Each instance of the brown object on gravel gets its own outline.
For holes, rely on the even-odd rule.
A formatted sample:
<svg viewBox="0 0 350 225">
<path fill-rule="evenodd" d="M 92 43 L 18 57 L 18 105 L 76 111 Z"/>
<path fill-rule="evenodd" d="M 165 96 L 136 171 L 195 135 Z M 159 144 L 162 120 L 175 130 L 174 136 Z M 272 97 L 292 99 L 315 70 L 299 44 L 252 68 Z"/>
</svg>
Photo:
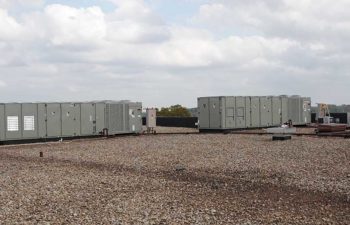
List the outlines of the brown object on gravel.
<svg viewBox="0 0 350 225">
<path fill-rule="evenodd" d="M 215 134 L 193 135 L 155 135 L 83 141 L 75 141 L 58 143 L 0 147 L 0 224 L 189 224 L 350 224 L 350 170 L 349 159 L 350 140 L 334 138 L 297 137 L 285 142 L 272 142 L 270 136 L 248 135 L 231 135 Z M 39 152 L 44 152 L 45 158 L 38 158 Z"/>
<path fill-rule="evenodd" d="M 347 124 L 319 124 L 317 128 L 318 132 L 345 132 L 347 128 Z"/>
</svg>

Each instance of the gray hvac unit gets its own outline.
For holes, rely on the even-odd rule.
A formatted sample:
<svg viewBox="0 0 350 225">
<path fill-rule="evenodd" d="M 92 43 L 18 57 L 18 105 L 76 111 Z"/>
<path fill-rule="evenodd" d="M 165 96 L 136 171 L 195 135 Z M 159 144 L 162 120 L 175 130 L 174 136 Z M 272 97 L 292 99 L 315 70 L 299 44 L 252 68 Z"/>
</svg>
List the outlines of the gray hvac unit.
<svg viewBox="0 0 350 225">
<path fill-rule="evenodd" d="M 304 125 L 311 122 L 311 99 L 298 96 L 259 96 L 222 96 L 218 97 L 199 97 L 198 99 L 199 130 L 227 130 L 234 129 L 257 128 L 276 126 L 278 126 L 291 120 L 297 125 Z"/>
<path fill-rule="evenodd" d="M 111 102 L 106 104 L 105 115 L 106 126 L 109 134 L 115 134 L 136 133 L 140 133 L 142 130 L 142 104 L 133 102 Z"/>
<path fill-rule="evenodd" d="M 18 140 L 27 139 L 42 139 L 68 137 L 93 136 L 109 133 L 111 135 L 117 134 L 140 133 L 142 130 L 142 104 L 126 101 L 119 102 L 115 101 L 102 101 L 100 102 L 68 103 L 14 103 L 0 104 L 0 141 Z"/>
</svg>

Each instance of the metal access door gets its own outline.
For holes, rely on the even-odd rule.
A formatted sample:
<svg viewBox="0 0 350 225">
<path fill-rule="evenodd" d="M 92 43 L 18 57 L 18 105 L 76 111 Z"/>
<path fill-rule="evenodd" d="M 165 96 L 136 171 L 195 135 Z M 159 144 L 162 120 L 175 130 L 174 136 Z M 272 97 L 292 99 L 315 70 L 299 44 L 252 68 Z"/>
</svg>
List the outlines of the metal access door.
<svg viewBox="0 0 350 225">
<path fill-rule="evenodd" d="M 293 124 L 298 125 L 300 122 L 300 113 L 301 107 L 300 98 L 296 97 L 292 97 L 288 99 L 288 120 L 292 120 Z"/>
<path fill-rule="evenodd" d="M 95 104 L 93 103 L 82 103 L 81 106 L 81 134 L 84 135 L 95 135 L 96 133 L 96 117 Z"/>
<path fill-rule="evenodd" d="M 306 124 L 311 123 L 311 99 L 309 98 L 303 98 L 302 101 L 303 99 L 303 104 L 302 113 L 303 121 L 301 121 L 301 123 L 305 123 Z"/>
<path fill-rule="evenodd" d="M 38 106 L 38 127 L 38 134 L 39 138 L 43 138 L 47 137 L 47 105 L 44 103 L 38 103 L 37 108 Z"/>
<path fill-rule="evenodd" d="M 125 104 L 121 103 L 117 103 L 115 104 L 109 104 L 108 107 L 108 115 L 109 125 L 108 130 L 109 128 L 109 134 L 114 134 L 125 133 L 126 128 L 125 127 L 125 117 L 126 119 L 125 110 Z"/>
<path fill-rule="evenodd" d="M 209 125 L 210 118 L 209 115 L 209 98 L 198 98 L 198 109 L 199 125 L 199 129 L 206 129 L 210 128 Z"/>
<path fill-rule="evenodd" d="M 268 127 L 272 125 L 272 101 L 270 97 L 261 97 L 260 100 L 260 117 L 261 127 Z"/>
<path fill-rule="evenodd" d="M 79 136 L 80 134 L 80 105 L 75 103 L 69 104 L 70 103 L 66 103 L 61 105 L 62 107 L 62 136 Z"/>
<path fill-rule="evenodd" d="M 210 98 L 209 102 L 210 120 L 210 128 L 213 129 L 217 129 L 221 128 L 221 118 L 222 120 L 220 108 L 221 107 L 220 102 L 221 99 L 218 97 L 212 97 L 214 98 Z"/>
<path fill-rule="evenodd" d="M 235 122 L 235 118 L 236 120 L 235 114 L 236 98 L 234 97 L 225 97 L 225 129 L 234 129 L 236 125 Z"/>
<path fill-rule="evenodd" d="M 141 132 L 142 128 L 142 114 L 142 105 L 140 104 L 130 104 L 129 107 L 129 128 L 132 133 L 137 133 Z"/>
<path fill-rule="evenodd" d="M 53 103 L 51 104 L 47 104 L 46 108 L 47 122 L 47 136 L 50 137 L 60 137 L 61 135 L 61 109 L 60 104 L 57 104 Z"/>
<path fill-rule="evenodd" d="M 123 116 L 123 124 L 124 124 L 123 128 L 123 132 L 128 132 L 130 131 L 130 127 L 129 112 L 130 114 L 129 108 L 129 104 L 123 104 L 124 107 L 123 108 L 124 111 Z"/>
<path fill-rule="evenodd" d="M 236 97 L 236 128 L 246 128 L 245 121 L 245 113 L 246 109 L 245 104 L 245 97 Z"/>
<path fill-rule="evenodd" d="M 251 97 L 251 127 L 256 128 L 260 127 L 260 102 L 259 97 Z"/>
<path fill-rule="evenodd" d="M 273 97 L 272 100 L 272 124 L 273 126 L 277 126 L 282 124 L 282 105 L 281 98 L 279 97 Z"/>
<path fill-rule="evenodd" d="M 97 133 L 103 132 L 103 129 L 106 128 L 107 128 L 107 126 L 105 122 L 106 106 L 106 104 L 104 103 L 96 103 L 96 129 Z"/>
<path fill-rule="evenodd" d="M 286 97 L 281 97 L 281 106 L 282 112 L 281 111 L 282 122 L 281 120 L 282 124 L 288 122 L 289 119 L 288 114 L 288 98 Z"/>
</svg>

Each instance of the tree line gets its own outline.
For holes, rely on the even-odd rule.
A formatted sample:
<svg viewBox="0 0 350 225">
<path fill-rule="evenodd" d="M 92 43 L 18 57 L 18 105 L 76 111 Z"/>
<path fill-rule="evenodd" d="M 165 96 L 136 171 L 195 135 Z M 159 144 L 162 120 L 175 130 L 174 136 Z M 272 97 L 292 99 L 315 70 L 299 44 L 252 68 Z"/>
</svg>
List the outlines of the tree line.
<svg viewBox="0 0 350 225">
<path fill-rule="evenodd" d="M 157 108 L 157 116 L 164 117 L 191 117 L 191 115 L 190 111 L 186 108 L 178 104 L 179 105 L 175 105 L 168 107 L 163 107 L 160 109 Z"/>
</svg>

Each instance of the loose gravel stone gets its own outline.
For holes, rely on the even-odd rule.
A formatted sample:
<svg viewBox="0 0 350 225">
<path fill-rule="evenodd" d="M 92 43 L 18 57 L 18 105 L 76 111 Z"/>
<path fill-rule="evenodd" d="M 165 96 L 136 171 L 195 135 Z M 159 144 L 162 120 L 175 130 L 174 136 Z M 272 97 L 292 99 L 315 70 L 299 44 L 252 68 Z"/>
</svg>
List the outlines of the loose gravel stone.
<svg viewBox="0 0 350 225">
<path fill-rule="evenodd" d="M 101 139 L 0 147 L 0 224 L 255 224 L 350 224 L 350 167 L 349 162 L 350 140 L 338 138 L 296 137 L 287 142 L 271 142 L 271 136 L 218 134 L 188 135 L 147 135 Z M 187 129 L 159 128 L 165 132 L 191 132 Z M 178 173 L 177 167 L 186 168 Z M 45 157 L 39 158 L 41 151 Z"/>
</svg>

